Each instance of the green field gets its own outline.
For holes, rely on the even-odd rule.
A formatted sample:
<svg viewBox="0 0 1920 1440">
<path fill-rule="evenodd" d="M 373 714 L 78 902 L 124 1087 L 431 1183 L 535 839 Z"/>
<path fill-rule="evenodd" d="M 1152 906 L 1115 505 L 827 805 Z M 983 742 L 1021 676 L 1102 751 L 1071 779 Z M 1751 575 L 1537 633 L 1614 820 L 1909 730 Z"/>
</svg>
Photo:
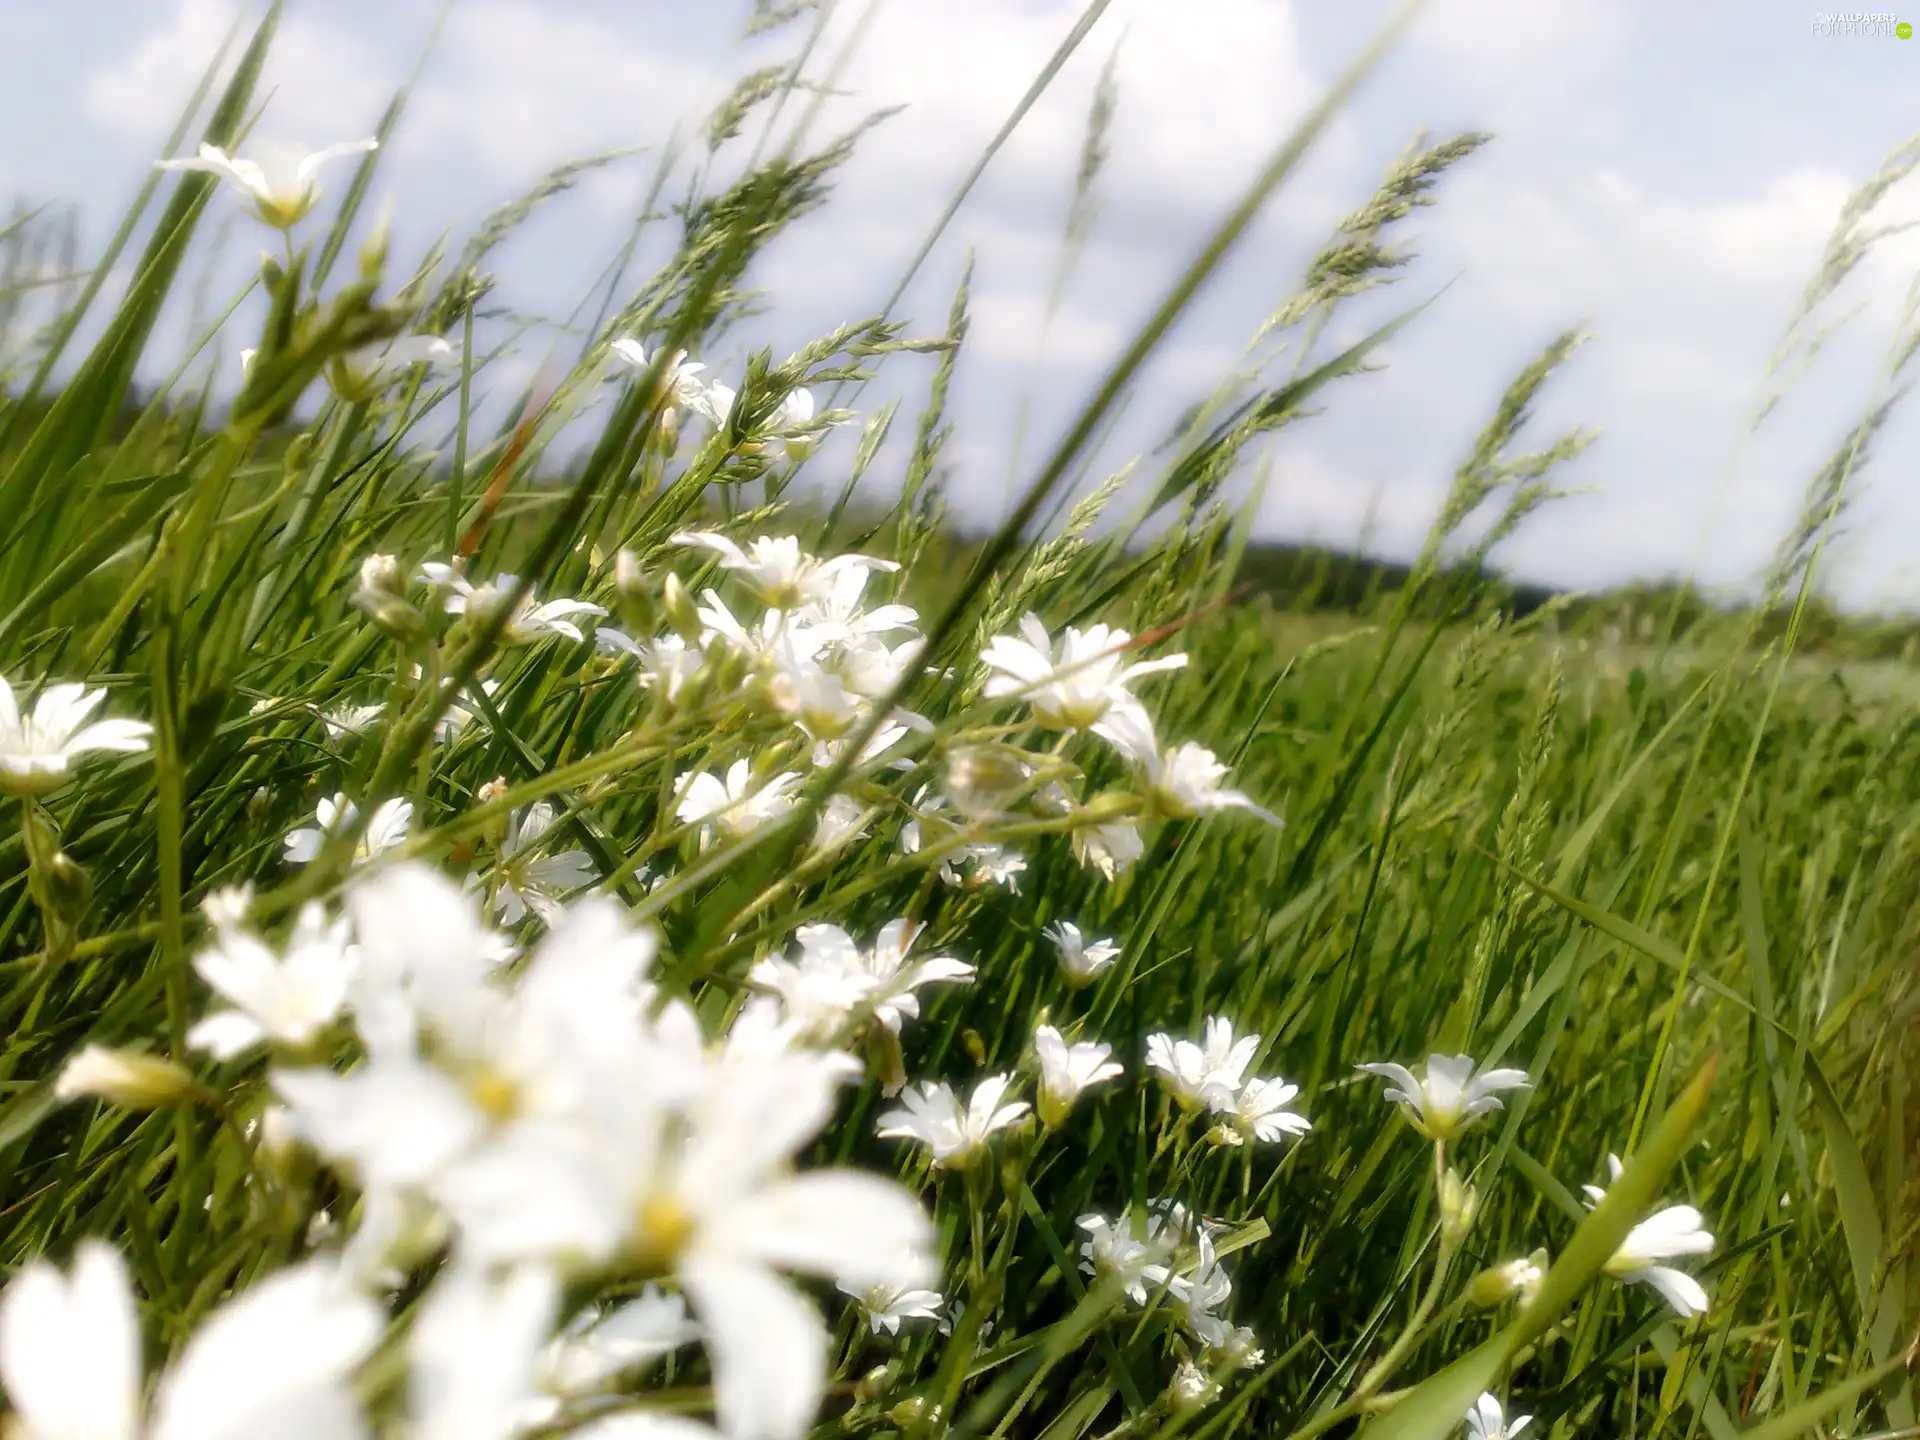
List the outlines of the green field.
<svg viewBox="0 0 1920 1440">
<path fill-rule="evenodd" d="M 158 174 L 93 274 L 133 267 L 123 300 L 65 291 L 5 367 L 0 460 L 0 731 L 0 1383 L 30 1440 L 127 1440 L 86 1407 L 140 1382 L 113 1348 L 111 1296 L 65 1324 L 52 1274 L 92 1240 L 124 1257 L 162 1436 L 375 1435 L 800 1436 L 1449 1436 L 1484 1391 L 1545 1436 L 1915 1436 L 1920 975 L 1920 682 L 1904 659 L 1799 649 L 1815 565 L 1787 566 L 1764 605 L 1668 629 L 1601 598 L 1518 614 L 1480 561 L 1541 503 L 1585 436 L 1536 437 L 1527 415 L 1574 337 L 1517 367 L 1419 561 L 1344 609 L 1261 579 L 1241 501 L 1263 437 L 1336 396 L 1381 337 L 1336 354 L 1323 333 L 1474 137 L 1412 150 L 1337 233 L 1271 326 L 1302 350 L 1286 382 L 1228 381 L 1127 484 L 1073 487 L 1087 447 L 1145 356 L 1315 136 L 1291 135 L 990 538 L 956 536 L 941 501 L 946 384 L 966 358 L 964 284 L 947 316 L 863 319 L 801 350 L 675 383 L 672 354 L 724 355 L 760 250 L 825 192 L 847 149 L 775 154 L 690 209 L 674 260 L 630 289 L 563 377 L 496 430 L 474 419 L 491 251 L 535 202 L 492 216 L 465 247 L 400 258 L 368 226 L 381 154 L 342 158 L 312 215 L 278 191 L 286 251 L 258 279 L 269 312 L 243 385 L 146 343 L 208 216 L 240 187 L 213 174 Z M 1527 1072 L 1469 1124 L 1437 1104 L 1422 1134 L 1360 1065 L 1437 1056 Z M 983 1137 L 900 1139 L 895 1090 L 1004 1075 L 1030 1112 Z M 1080 1262 L 1088 1225 L 1169 1199 L 1191 1218 L 1143 1281 Z M 1036 1026 L 1107 1047 L 1123 1069 L 1053 1115 L 1035 1066 Z M 1259 1041 L 1178 1104 L 1148 1037 L 1199 1041 L 1212 1016 Z M 250 106 L 271 19 L 224 90 L 203 95 L 168 154 L 231 142 Z M 41 705 L 62 681 L 106 689 L 96 714 L 152 727 L 71 758 Z M 645 1293 L 644 1343 L 536 1368 L 548 1342 Z M 1007 644 L 1030 614 L 1048 631 L 1124 630 L 1017 684 Z M 910 991 L 877 937 L 896 919 L 920 926 L 911 950 L 972 967 Z M 1119 947 L 1112 965 L 1072 986 L 1048 931 L 1066 921 Z M 862 384 L 882 364 L 930 377 L 916 415 L 862 408 Z M 1694 1206 L 1712 1245 L 1634 1255 L 1652 1211 Z M 938 1297 L 883 1332 L 853 1297 L 911 1274 Z M 1706 1289 L 1705 1314 L 1679 1315 L 1644 1269 L 1666 1259 Z M 896 561 L 833 594 L 800 555 Z M 798 537 L 783 564 L 677 536 Z M 318 1274 L 345 1288 L 271 1313 L 249 1299 Z M 443 336 L 434 364 L 371 363 L 397 335 Z M 1115 738 L 1128 689 L 1151 717 L 1153 748 Z M 900 709 L 915 717 L 876 759 L 858 748 Z M 1124 681 L 1103 672 L 1179 653 L 1185 668 Z M 381 850 L 377 805 L 403 800 L 411 822 Z M 1545 1251 L 1522 1295 L 1487 1273 Z M 26 221 L 4 234 L 21 266 L 40 242 Z M 1259 1113 L 1304 1116 L 1304 1134 L 1262 1133 Z M 1812 555 L 1838 502 L 1810 496 Z M 348 916 L 357 953 L 322 933 Z"/>
</svg>

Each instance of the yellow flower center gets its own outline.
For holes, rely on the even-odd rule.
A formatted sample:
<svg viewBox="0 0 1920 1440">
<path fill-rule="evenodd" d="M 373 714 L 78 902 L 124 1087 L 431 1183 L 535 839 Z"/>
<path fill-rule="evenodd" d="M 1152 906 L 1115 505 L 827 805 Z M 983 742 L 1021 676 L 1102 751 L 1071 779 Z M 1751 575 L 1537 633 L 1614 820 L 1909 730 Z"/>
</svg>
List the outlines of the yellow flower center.
<svg viewBox="0 0 1920 1440">
<path fill-rule="evenodd" d="M 489 1067 L 483 1067 L 468 1077 L 465 1088 L 469 1098 L 478 1109 L 496 1124 L 502 1124 L 514 1118 L 518 1112 L 521 1098 L 519 1086 L 510 1078 Z"/>
<path fill-rule="evenodd" d="M 662 1273 L 668 1271 L 692 1238 L 696 1228 L 694 1216 L 672 1194 L 655 1190 L 644 1198 L 635 1211 L 634 1228 L 629 1240 L 629 1252 L 636 1266 L 644 1273 Z"/>
</svg>

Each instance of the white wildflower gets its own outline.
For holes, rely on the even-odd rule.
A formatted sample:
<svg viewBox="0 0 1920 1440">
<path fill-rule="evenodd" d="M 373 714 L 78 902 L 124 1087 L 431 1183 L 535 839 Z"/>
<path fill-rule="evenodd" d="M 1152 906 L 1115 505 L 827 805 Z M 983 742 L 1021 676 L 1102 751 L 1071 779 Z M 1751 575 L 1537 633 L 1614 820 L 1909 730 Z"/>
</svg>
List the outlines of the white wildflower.
<svg viewBox="0 0 1920 1440">
<path fill-rule="evenodd" d="M 538 853 L 557 820 L 556 811 L 550 802 L 540 801 L 512 815 L 501 847 L 495 874 L 494 910 L 504 925 L 515 925 L 531 910 L 550 925 L 561 911 L 561 895 L 594 883 L 598 876 L 593 862 L 583 850 L 569 850 L 556 853 Z"/>
<path fill-rule="evenodd" d="M 1261 1036 L 1252 1033 L 1235 1040 L 1231 1020 L 1215 1016 L 1206 1021 L 1204 1046 L 1188 1040 L 1176 1040 L 1166 1033 L 1149 1034 L 1146 1053 L 1148 1066 L 1160 1072 L 1163 1086 L 1185 1108 L 1211 1107 L 1216 1096 L 1237 1096 L 1246 1069 L 1258 1047 Z"/>
<path fill-rule="evenodd" d="M 1068 921 L 1061 921 L 1046 928 L 1043 932 L 1055 945 L 1061 970 L 1070 986 L 1077 989 L 1086 985 L 1110 968 L 1120 953 L 1120 947 L 1109 938 L 1087 942 L 1076 924 Z"/>
<path fill-rule="evenodd" d="M 333 159 L 368 153 L 378 149 L 378 141 L 371 139 L 341 142 L 307 154 L 300 146 L 283 143 L 264 143 L 256 146 L 254 158 L 240 157 L 212 144 L 201 144 L 197 157 L 162 160 L 155 165 L 158 169 L 210 173 L 227 181 L 242 193 L 254 214 L 268 226 L 288 230 L 310 212 L 320 196 L 316 173 L 321 165 Z"/>
<path fill-rule="evenodd" d="M 1022 1120 L 1030 1108 L 1026 1102 L 1003 1102 L 1013 1077 L 995 1074 L 978 1082 L 964 1107 L 949 1085 L 937 1081 L 906 1090 L 901 1097 L 904 1108 L 885 1112 L 878 1119 L 878 1134 L 883 1138 L 909 1139 L 928 1146 L 936 1167 L 965 1170 L 985 1154 L 991 1135 Z"/>
<path fill-rule="evenodd" d="M 723 780 L 708 772 L 683 774 L 677 788 L 679 799 L 675 816 L 684 824 L 699 824 L 704 828 L 715 825 L 736 840 L 784 817 L 797 805 L 797 798 L 789 792 L 803 779 L 797 773 L 778 773 L 756 783 L 750 760 L 743 758 L 731 763 Z"/>
<path fill-rule="evenodd" d="M 1697 1280 L 1680 1270 L 1653 1262 L 1682 1256 L 1711 1254 L 1716 1238 L 1704 1228 L 1702 1214 L 1692 1206 L 1680 1205 L 1663 1208 L 1633 1227 L 1603 1268 L 1606 1273 L 1626 1283 L 1646 1283 L 1654 1288 L 1682 1320 L 1703 1314 L 1711 1307 L 1707 1293 Z M 1586 1184 L 1583 1188 L 1591 1203 L 1597 1204 L 1606 1195 L 1603 1188 Z M 1616 1181 L 1625 1168 L 1616 1155 L 1608 1155 L 1611 1178 Z"/>
<path fill-rule="evenodd" d="M 897 1335 L 903 1321 L 919 1319 L 941 1320 L 944 1301 L 942 1295 L 935 1290 L 881 1284 L 859 1289 L 842 1283 L 841 1290 L 857 1301 L 867 1319 L 871 1333 Z"/>
<path fill-rule="evenodd" d="M 1039 617 L 1028 613 L 1020 622 L 1021 637 L 996 636 L 981 653 L 981 662 L 994 673 L 983 691 L 988 698 L 1013 697 L 1027 700 L 1037 723 L 1052 729 L 1075 730 L 1089 728 L 1113 711 L 1139 708 L 1126 686 L 1139 677 L 1185 667 L 1187 656 L 1181 654 L 1127 664 L 1126 655 L 1132 636 L 1099 623 L 1084 631 L 1069 626 L 1056 646 Z"/>
<path fill-rule="evenodd" d="M 1124 756 L 1141 767 L 1146 783 L 1145 799 L 1162 817 L 1185 820 L 1228 809 L 1243 809 L 1276 826 L 1283 823 L 1278 816 L 1260 806 L 1243 793 L 1223 787 L 1228 771 L 1211 750 L 1190 742 L 1163 748 L 1144 709 L 1135 706 L 1115 709 L 1093 728 Z"/>
<path fill-rule="evenodd" d="M 323 905 L 310 901 L 300 912 L 284 953 L 278 955 L 258 937 L 230 924 L 216 925 L 216 943 L 193 958 L 194 969 L 232 1008 L 211 1013 L 188 1032 L 187 1043 L 225 1061 L 264 1041 L 298 1048 L 307 1045 L 343 1012 L 353 971 L 353 953 L 345 920 L 328 922 Z"/>
<path fill-rule="evenodd" d="M 1465 1415 L 1466 1433 L 1470 1440 L 1515 1440 L 1530 1424 L 1532 1417 L 1523 1415 L 1507 1420 L 1499 1400 L 1489 1393 L 1483 1393 Z"/>
<path fill-rule="evenodd" d="M 253 1436 L 324 1437 L 362 1433 L 350 1377 L 376 1347 L 385 1330 L 385 1316 L 374 1303 L 353 1293 L 326 1262 L 314 1261 L 280 1271 L 225 1300 L 198 1329 L 154 1388 L 150 1424 L 144 1417 L 140 1329 L 125 1265 L 116 1251 L 96 1240 L 82 1241 L 66 1276 L 42 1258 L 24 1266 L 0 1296 L 0 1382 L 28 1440 L 246 1440 Z"/>
<path fill-rule="evenodd" d="M 1104 1043 L 1088 1042 L 1067 1043 L 1057 1028 L 1044 1024 L 1036 1027 L 1034 1045 L 1041 1073 L 1037 1104 L 1038 1113 L 1043 1123 L 1053 1127 L 1063 1123 L 1079 1096 L 1092 1086 L 1106 1082 L 1124 1073 L 1122 1066 L 1109 1060 L 1112 1048 Z"/>
<path fill-rule="evenodd" d="M 1433 1055 L 1429 1056 L 1422 1075 L 1417 1078 L 1408 1068 L 1392 1062 L 1364 1063 L 1356 1068 L 1383 1077 L 1390 1082 L 1384 1097 L 1400 1105 L 1409 1120 L 1424 1137 L 1439 1140 L 1456 1139 L 1475 1119 L 1504 1107 L 1498 1093 L 1530 1086 L 1526 1072 L 1516 1069 L 1497 1069 L 1476 1073 L 1475 1061 L 1469 1055 Z"/>
<path fill-rule="evenodd" d="M 147 749 L 152 727 L 144 722 L 120 719 L 85 722 L 108 694 L 105 690 L 88 691 L 83 685 L 73 683 L 49 685 L 40 694 L 30 714 L 22 715 L 12 687 L 0 676 L 0 793 L 31 797 L 55 789 L 67 780 L 76 757 L 91 752 L 139 753 Z"/>
<path fill-rule="evenodd" d="M 797 536 L 753 538 L 744 549 L 729 537 L 711 532 L 676 532 L 671 538 L 674 544 L 708 549 L 719 555 L 722 568 L 734 573 L 763 603 L 773 610 L 790 611 L 829 597 L 840 576 L 850 569 L 891 571 L 899 568 L 895 562 L 849 553 L 823 560 L 802 552 Z"/>
<path fill-rule="evenodd" d="M 318 802 L 314 826 L 297 828 L 285 837 L 284 850 L 288 863 L 307 864 L 317 856 L 328 838 L 344 831 L 355 823 L 358 814 L 356 806 L 341 793 Z M 383 802 L 375 808 L 353 856 L 355 864 L 402 844 L 408 837 L 413 811 L 410 802 L 396 798 Z"/>
</svg>

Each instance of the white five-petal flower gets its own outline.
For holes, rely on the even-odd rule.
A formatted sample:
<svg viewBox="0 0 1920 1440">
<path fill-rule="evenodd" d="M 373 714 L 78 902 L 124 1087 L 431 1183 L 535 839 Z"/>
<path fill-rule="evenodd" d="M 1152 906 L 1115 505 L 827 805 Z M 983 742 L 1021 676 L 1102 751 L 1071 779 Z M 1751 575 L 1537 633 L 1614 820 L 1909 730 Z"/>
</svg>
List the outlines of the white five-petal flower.
<svg viewBox="0 0 1920 1440">
<path fill-rule="evenodd" d="M 1145 783 L 1145 799 L 1161 815 L 1170 819 L 1193 819 L 1218 810 L 1243 809 L 1276 826 L 1283 824 L 1279 817 L 1254 802 L 1242 792 L 1224 787 L 1228 772 L 1212 751 L 1192 742 L 1163 747 L 1145 710 L 1136 705 L 1112 709 L 1093 729 L 1142 770 Z"/>
<path fill-rule="evenodd" d="M 277 1273 L 234 1295 L 203 1323 L 155 1388 L 149 1424 L 143 1412 L 139 1327 L 125 1265 L 116 1251 L 98 1241 L 82 1241 L 67 1276 L 43 1259 L 27 1264 L 0 1295 L 0 1382 L 28 1440 L 244 1440 L 266 1435 L 312 1440 L 362 1433 L 349 1378 L 385 1333 L 385 1315 L 373 1302 L 352 1292 L 329 1263 L 315 1260 Z"/>
<path fill-rule="evenodd" d="M 1603 1268 L 1605 1272 L 1626 1283 L 1646 1283 L 1655 1289 L 1682 1320 L 1706 1313 L 1710 1305 L 1708 1294 L 1696 1279 L 1680 1270 L 1653 1262 L 1682 1256 L 1711 1254 L 1716 1238 L 1704 1228 L 1702 1213 L 1690 1205 L 1664 1207 L 1635 1226 Z M 1585 1185 L 1583 1189 L 1591 1203 L 1597 1204 L 1607 1193 L 1601 1186 Z M 1616 1155 L 1608 1154 L 1611 1180 L 1617 1180 L 1625 1167 Z"/>
<path fill-rule="evenodd" d="M 1110 1061 L 1111 1046 L 1095 1042 L 1067 1042 L 1057 1028 L 1044 1024 L 1036 1027 L 1034 1045 L 1041 1072 L 1037 1103 L 1038 1114 L 1045 1125 L 1056 1126 L 1062 1123 L 1081 1094 L 1093 1086 L 1109 1081 L 1123 1073 L 1123 1066 Z"/>
<path fill-rule="evenodd" d="M 1522 1415 L 1508 1420 L 1498 1399 L 1489 1393 L 1483 1393 L 1464 1417 L 1469 1440 L 1515 1440 L 1530 1424 L 1532 1416 Z"/>
<path fill-rule="evenodd" d="M 227 181 L 240 191 L 257 217 L 274 228 L 289 229 L 310 213 L 320 194 L 316 175 L 321 165 L 333 159 L 368 153 L 378 149 L 378 141 L 370 139 L 337 143 L 310 154 L 298 145 L 268 142 L 257 146 L 253 159 L 233 155 L 221 147 L 202 143 L 196 156 L 157 161 L 158 169 L 210 173 Z"/>
<path fill-rule="evenodd" d="M 284 849 L 288 863 L 307 864 L 316 857 L 329 837 L 353 825 L 357 817 L 357 807 L 341 793 L 318 802 L 314 826 L 297 828 L 285 836 Z M 407 839 L 413 813 L 410 802 L 396 798 L 382 802 L 375 809 L 353 856 L 355 864 L 397 846 Z"/>
<path fill-rule="evenodd" d="M 828 598 L 847 570 L 898 570 L 896 562 L 851 553 L 822 560 L 802 551 L 797 537 L 756 537 L 744 548 L 727 536 L 711 532 L 678 532 L 671 537 L 673 544 L 709 549 L 719 556 L 722 568 L 734 573 L 770 609 L 787 612 Z"/>
<path fill-rule="evenodd" d="M 22 715 L 12 687 L 0 676 L 0 792 L 31 797 L 56 788 L 68 779 L 75 757 L 90 752 L 138 753 L 147 750 L 152 727 L 143 722 L 117 719 L 86 722 L 107 695 L 105 690 L 88 691 L 83 685 L 70 683 L 47 686 L 40 694 L 31 712 Z"/>
<path fill-rule="evenodd" d="M 1087 941 L 1077 925 L 1069 921 L 1061 921 L 1046 928 L 1043 933 L 1053 942 L 1057 950 L 1060 967 L 1069 985 L 1076 989 L 1088 984 L 1111 966 L 1120 954 L 1120 947 L 1110 939 Z"/>
<path fill-rule="evenodd" d="M 1453 1140 L 1478 1117 L 1504 1108 L 1498 1092 L 1529 1088 L 1527 1073 L 1518 1069 L 1495 1069 L 1476 1073 L 1476 1064 L 1470 1055 L 1430 1055 L 1421 1076 L 1394 1062 L 1360 1064 L 1357 1069 L 1383 1077 L 1390 1082 L 1384 1097 L 1400 1105 L 1415 1128 L 1428 1139 Z"/>
<path fill-rule="evenodd" d="M 310 901 L 301 911 L 283 954 L 277 954 L 255 935 L 232 923 L 216 923 L 216 943 L 196 956 L 193 968 L 233 1008 L 209 1014 L 187 1034 L 188 1044 L 225 1060 L 263 1042 L 304 1047 L 341 1014 L 352 981 L 354 956 L 345 920 L 329 922 L 322 905 Z M 225 906 L 210 905 L 210 914 L 223 915 Z"/>
<path fill-rule="evenodd" d="M 1183 653 L 1129 664 L 1125 658 L 1132 638 L 1128 632 L 1097 624 L 1084 631 L 1069 626 L 1056 646 L 1039 617 L 1028 613 L 1020 622 L 1021 637 L 996 636 L 981 653 L 981 662 L 994 673 L 983 691 L 989 698 L 1014 697 L 1027 700 L 1038 723 L 1051 729 L 1076 730 L 1091 727 L 1113 711 L 1139 708 L 1127 685 L 1141 677 L 1184 667 L 1188 659 Z"/>
<path fill-rule="evenodd" d="M 1247 1067 L 1259 1045 L 1261 1036 L 1252 1033 L 1235 1039 L 1231 1020 L 1216 1016 L 1206 1020 L 1204 1045 L 1187 1040 L 1176 1040 L 1165 1032 L 1148 1035 L 1147 1066 L 1160 1072 L 1163 1085 L 1182 1106 L 1191 1109 L 1212 1106 L 1216 1096 L 1238 1094 Z"/>
<path fill-rule="evenodd" d="M 798 802 L 790 792 L 803 778 L 792 772 L 776 774 L 757 782 L 749 760 L 742 758 L 730 764 L 724 780 L 708 772 L 693 772 L 681 778 L 676 816 L 683 824 L 699 824 L 704 828 L 715 826 L 737 839 L 787 816 Z"/>
<path fill-rule="evenodd" d="M 1012 1082 L 1011 1075 L 991 1075 L 979 1081 L 965 1105 L 945 1082 L 931 1082 L 905 1091 L 901 1098 L 904 1108 L 885 1112 L 878 1119 L 878 1134 L 882 1137 L 914 1140 L 927 1146 L 937 1167 L 958 1170 L 967 1169 L 985 1154 L 991 1135 L 1020 1121 L 1031 1108 L 1024 1102 L 1006 1102 L 1004 1098 Z"/>
</svg>

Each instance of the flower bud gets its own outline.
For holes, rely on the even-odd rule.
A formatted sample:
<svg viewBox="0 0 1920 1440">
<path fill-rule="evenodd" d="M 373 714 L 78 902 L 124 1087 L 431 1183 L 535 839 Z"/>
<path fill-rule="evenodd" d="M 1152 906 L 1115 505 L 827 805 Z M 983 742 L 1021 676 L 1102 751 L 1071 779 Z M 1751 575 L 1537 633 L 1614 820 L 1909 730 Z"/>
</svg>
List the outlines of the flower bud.
<svg viewBox="0 0 1920 1440">
<path fill-rule="evenodd" d="M 614 573 L 618 609 L 622 622 L 637 639 L 653 635 L 659 622 L 659 604 L 652 584 L 633 552 L 623 549 L 615 556 Z"/>
<path fill-rule="evenodd" d="M 908 1078 L 904 1063 L 903 1051 L 898 1035 L 888 1026 L 875 1023 L 866 1027 L 864 1048 L 870 1071 L 879 1079 L 883 1095 L 888 1098 L 896 1097 L 905 1086 Z"/>
<path fill-rule="evenodd" d="M 1471 1229 L 1478 1212 L 1479 1197 L 1475 1188 L 1463 1180 L 1454 1168 L 1449 1167 L 1439 1182 L 1442 1245 L 1448 1249 L 1457 1248 Z"/>
<path fill-rule="evenodd" d="M 1208 1132 L 1206 1138 L 1211 1145 L 1223 1148 L 1238 1148 L 1245 1144 L 1245 1138 L 1240 1131 L 1230 1124 L 1223 1121 L 1213 1126 Z"/>
<path fill-rule="evenodd" d="M 1491 1266 L 1478 1274 L 1468 1284 L 1464 1293 L 1469 1303 L 1482 1308 L 1492 1308 L 1515 1296 L 1519 1297 L 1523 1305 L 1530 1303 L 1540 1287 L 1548 1262 L 1548 1252 L 1542 1247 L 1526 1257 Z"/>
<path fill-rule="evenodd" d="M 661 586 L 662 608 L 668 623 L 689 645 L 700 645 L 704 628 L 698 617 L 695 606 L 678 574 L 669 572 Z"/>
<path fill-rule="evenodd" d="M 361 589 L 404 597 L 406 589 L 406 572 L 393 554 L 373 553 L 364 558 L 359 568 L 359 581 Z"/>
<path fill-rule="evenodd" d="M 383 209 L 371 233 L 359 252 L 358 261 L 359 276 L 364 280 L 378 281 L 385 271 L 391 239 L 390 212 Z"/>
<path fill-rule="evenodd" d="M 89 873 L 64 851 L 57 851 L 48 863 L 43 878 L 50 913 L 48 918 L 71 930 L 78 925 L 91 900 L 93 887 Z"/>
<path fill-rule="evenodd" d="M 151 1110 L 178 1102 L 192 1090 L 191 1076 L 170 1061 L 152 1055 L 89 1044 L 71 1057 L 56 1080 L 55 1095 L 62 1100 L 94 1097 L 128 1110 Z"/>
<path fill-rule="evenodd" d="M 855 1386 L 855 1397 L 857 1401 L 870 1403 L 878 1399 L 890 1388 L 894 1378 L 891 1368 L 885 1364 L 871 1369 L 862 1376 Z"/>
<path fill-rule="evenodd" d="M 980 745 L 955 748 L 948 757 L 943 777 L 942 792 L 955 809 L 972 820 L 987 820 L 1003 814 L 1015 795 L 1031 776 L 1032 768 L 1018 751 L 1009 747 Z"/>
<path fill-rule="evenodd" d="M 358 586 L 350 598 L 351 603 L 368 615 L 379 629 L 393 638 L 406 638 L 421 633 L 425 627 L 424 618 L 406 597 L 406 575 L 395 556 L 375 553 L 365 558 L 360 565 Z"/>
<path fill-rule="evenodd" d="M 921 1396 L 911 1396 L 901 1401 L 886 1412 L 888 1421 L 905 1429 L 938 1421 L 941 1411 L 939 1405 Z"/>
</svg>

